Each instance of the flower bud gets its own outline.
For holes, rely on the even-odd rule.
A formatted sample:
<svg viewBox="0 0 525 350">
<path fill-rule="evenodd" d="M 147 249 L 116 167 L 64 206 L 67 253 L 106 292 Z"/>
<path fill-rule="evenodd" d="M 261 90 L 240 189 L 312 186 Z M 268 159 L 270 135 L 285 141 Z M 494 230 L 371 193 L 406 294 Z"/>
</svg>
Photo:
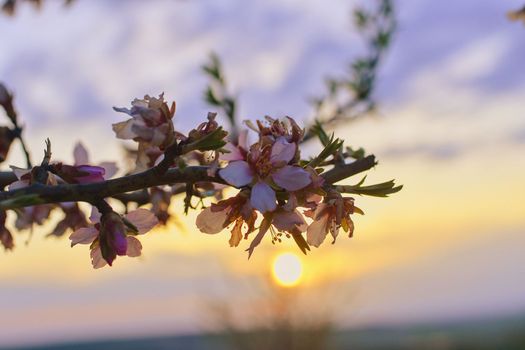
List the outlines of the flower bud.
<svg viewBox="0 0 525 350">
<path fill-rule="evenodd" d="M 99 242 L 102 256 L 110 266 L 118 254 L 121 256 L 126 255 L 127 248 L 126 229 L 121 217 L 115 212 L 111 211 L 102 215 L 100 223 L 100 229 Z"/>
<path fill-rule="evenodd" d="M 51 165 L 53 172 L 64 180 L 69 183 L 73 183 L 84 184 L 104 181 L 105 170 L 103 167 L 87 165 L 78 165 L 76 166 L 64 165 L 60 163 L 56 163 Z"/>
</svg>

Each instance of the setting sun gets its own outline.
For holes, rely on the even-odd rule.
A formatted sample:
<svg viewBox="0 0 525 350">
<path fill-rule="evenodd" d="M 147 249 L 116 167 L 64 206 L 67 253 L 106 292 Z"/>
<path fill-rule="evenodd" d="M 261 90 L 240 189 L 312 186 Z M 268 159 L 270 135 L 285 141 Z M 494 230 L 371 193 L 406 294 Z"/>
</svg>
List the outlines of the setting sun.
<svg viewBox="0 0 525 350">
<path fill-rule="evenodd" d="M 273 277 L 278 284 L 285 287 L 290 287 L 295 286 L 299 283 L 303 273 L 303 269 L 302 264 L 298 256 L 292 253 L 282 253 L 277 256 L 274 260 L 273 264 L 272 273 Z"/>
</svg>

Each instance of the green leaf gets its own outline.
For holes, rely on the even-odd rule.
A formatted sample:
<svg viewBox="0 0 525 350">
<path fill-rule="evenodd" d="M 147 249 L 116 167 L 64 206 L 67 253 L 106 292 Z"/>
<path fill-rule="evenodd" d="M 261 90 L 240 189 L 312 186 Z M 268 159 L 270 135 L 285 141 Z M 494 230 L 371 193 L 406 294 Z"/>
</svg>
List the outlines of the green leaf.
<svg viewBox="0 0 525 350">
<path fill-rule="evenodd" d="M 372 185 L 362 186 L 365 179 L 363 178 L 358 184 L 354 185 L 343 186 L 339 186 L 338 189 L 340 192 L 349 193 L 379 197 L 388 197 L 388 195 L 399 192 L 403 187 L 403 185 L 396 186 L 394 180 Z"/>
<path fill-rule="evenodd" d="M 330 138 L 324 129 L 320 121 L 316 120 L 314 126 L 312 126 L 311 131 L 311 132 L 318 137 L 323 146 L 327 146 L 330 142 Z"/>
<path fill-rule="evenodd" d="M 194 150 L 204 151 L 215 150 L 219 149 L 226 145 L 227 142 L 223 139 L 229 134 L 222 127 L 218 127 L 217 129 L 213 131 L 201 138 L 191 143 L 184 145 L 182 152 L 184 154 Z"/>
<path fill-rule="evenodd" d="M 364 148 L 360 147 L 359 149 L 355 150 L 354 149 L 350 147 L 346 147 L 346 151 L 349 157 L 356 159 L 361 159 L 365 157 L 366 155 Z"/>
<path fill-rule="evenodd" d="M 219 58 L 215 53 L 211 53 L 210 56 L 210 61 L 209 63 L 202 66 L 202 70 L 213 79 L 220 83 L 222 86 L 225 83 L 223 74 L 222 73 L 222 68 L 221 63 Z"/>
<path fill-rule="evenodd" d="M 215 95 L 211 86 L 208 86 L 205 91 L 204 93 L 204 97 L 205 101 L 211 105 L 216 106 L 220 106 L 222 105 L 221 101 L 219 101 Z"/>
<path fill-rule="evenodd" d="M 343 141 L 339 139 L 338 138 L 334 139 L 334 134 L 332 134 L 328 142 L 318 156 L 311 160 L 307 165 L 308 165 L 314 168 L 316 167 L 327 158 L 336 154 L 341 148 L 343 144 Z"/>
</svg>

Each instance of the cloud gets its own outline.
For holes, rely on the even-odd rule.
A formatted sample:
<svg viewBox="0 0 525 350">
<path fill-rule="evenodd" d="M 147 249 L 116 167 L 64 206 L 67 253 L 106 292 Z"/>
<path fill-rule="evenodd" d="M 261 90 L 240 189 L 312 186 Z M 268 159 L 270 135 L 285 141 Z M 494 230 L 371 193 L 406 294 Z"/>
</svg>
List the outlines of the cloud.
<svg viewBox="0 0 525 350">
<path fill-rule="evenodd" d="M 386 147 L 386 149 L 380 153 L 381 155 L 386 157 L 396 159 L 394 158 L 403 157 L 422 156 L 432 160 L 445 160 L 455 158 L 461 155 L 463 151 L 462 146 L 447 144 L 436 145 L 428 144 L 414 144 L 416 145 L 404 146 L 406 147 L 400 146 Z"/>
</svg>

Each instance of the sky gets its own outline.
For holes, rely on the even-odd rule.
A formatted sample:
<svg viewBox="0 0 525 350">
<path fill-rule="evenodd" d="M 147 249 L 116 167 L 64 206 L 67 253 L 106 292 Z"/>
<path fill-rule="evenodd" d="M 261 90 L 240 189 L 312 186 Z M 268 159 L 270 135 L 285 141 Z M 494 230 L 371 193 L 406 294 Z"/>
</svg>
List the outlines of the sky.
<svg viewBox="0 0 525 350">
<path fill-rule="evenodd" d="M 523 66 L 525 26 L 506 20 L 505 12 L 520 7 L 522 1 L 416 1 L 396 0 L 399 28 L 379 74 L 375 96 L 379 103 L 378 113 L 337 129 L 335 133 L 356 148 L 361 146 L 378 157 L 379 164 L 368 176 L 369 181 L 397 180 L 405 189 L 388 199 L 358 197 L 355 202 L 367 215 L 355 219 L 356 231 L 353 239 L 341 237 L 335 245 L 325 244 L 302 258 L 305 280 L 293 291 L 304 304 L 296 308 L 314 318 L 327 309 L 339 327 L 409 324 L 460 319 L 504 317 L 525 312 L 525 184 L 525 121 L 522 107 L 525 85 Z M 68 9 L 50 0 L 39 13 L 26 4 L 14 18 L 0 17 L 0 79 L 16 93 L 16 105 L 25 124 L 29 147 L 37 157 L 47 136 L 52 140 L 54 157 L 71 162 L 74 143 L 81 139 L 95 162 L 122 158 L 122 143 L 115 139 L 110 124 L 123 119 L 111 106 L 127 106 L 134 97 L 164 92 L 169 100 L 177 100 L 176 128 L 186 132 L 203 120 L 210 109 L 201 98 L 207 81 L 199 69 L 213 50 L 222 58 L 230 87 L 239 96 L 239 115 L 246 119 L 289 115 L 304 122 L 313 115 L 307 98 L 322 94 L 324 76 L 341 74 L 352 57 L 362 54 L 363 45 L 348 21 L 353 2 L 302 0 L 213 1 L 209 0 L 115 2 L 78 0 Z M 143 256 L 138 259 L 119 259 L 114 267 L 93 271 L 86 247 L 69 248 L 69 240 L 44 238 L 50 226 L 36 229 L 27 245 L 28 232 L 16 235 L 17 250 L 0 254 L 0 346 L 147 335 L 196 333 L 221 327 L 215 305 L 227 306 L 241 321 L 258 322 L 254 312 L 282 291 L 270 281 L 270 263 L 277 253 L 297 250 L 289 243 L 274 246 L 266 240 L 248 262 L 243 247 L 229 248 L 227 232 L 213 236 L 203 235 L 194 228 L 195 212 L 184 218 L 180 203 L 173 208 L 180 220 L 143 237 Z M 23 166 L 21 155 L 15 147 L 7 163 Z"/>
</svg>

